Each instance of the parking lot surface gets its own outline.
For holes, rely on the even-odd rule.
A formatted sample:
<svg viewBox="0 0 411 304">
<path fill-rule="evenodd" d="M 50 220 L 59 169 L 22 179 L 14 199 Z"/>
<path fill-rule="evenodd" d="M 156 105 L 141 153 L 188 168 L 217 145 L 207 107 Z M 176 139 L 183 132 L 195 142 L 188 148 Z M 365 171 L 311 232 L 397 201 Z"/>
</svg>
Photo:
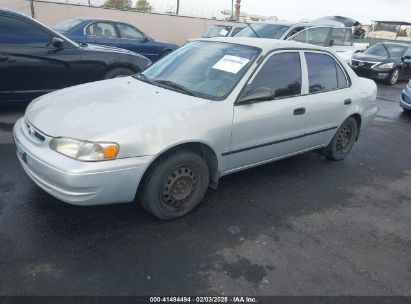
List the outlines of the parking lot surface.
<svg viewBox="0 0 411 304">
<path fill-rule="evenodd" d="M 137 203 L 131 204 L 85 207 L 72 206 L 58 201 L 36 186 L 26 175 L 18 162 L 12 138 L 12 127 L 17 118 L 23 115 L 24 107 L 0 108 L 0 295 L 251 295 L 411 295 L 411 115 L 404 114 L 399 106 L 400 91 L 407 84 L 401 83 L 393 87 L 379 85 L 378 100 L 379 113 L 372 125 L 362 133 L 348 158 L 340 162 L 327 161 L 316 153 L 308 153 L 231 175 L 221 179 L 218 190 L 209 190 L 204 201 L 192 214 L 176 221 L 162 222 L 144 212 Z"/>
</svg>

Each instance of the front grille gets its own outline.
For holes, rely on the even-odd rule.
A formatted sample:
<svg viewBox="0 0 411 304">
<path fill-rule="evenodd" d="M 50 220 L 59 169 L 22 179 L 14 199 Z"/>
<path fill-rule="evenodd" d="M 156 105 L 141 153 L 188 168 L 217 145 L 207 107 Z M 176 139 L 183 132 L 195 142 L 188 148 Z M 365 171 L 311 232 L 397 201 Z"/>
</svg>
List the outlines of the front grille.
<svg viewBox="0 0 411 304">
<path fill-rule="evenodd" d="M 411 98 L 407 95 L 404 93 L 402 93 L 402 100 L 407 103 L 411 104 Z"/>
<path fill-rule="evenodd" d="M 43 142 L 44 142 L 46 138 L 40 133 L 32 126 L 26 122 L 26 126 L 27 132 L 29 136 L 34 137 Z"/>
<path fill-rule="evenodd" d="M 371 77 L 372 75 L 372 70 L 368 69 L 356 69 L 355 71 L 358 76 L 363 77 Z"/>
</svg>

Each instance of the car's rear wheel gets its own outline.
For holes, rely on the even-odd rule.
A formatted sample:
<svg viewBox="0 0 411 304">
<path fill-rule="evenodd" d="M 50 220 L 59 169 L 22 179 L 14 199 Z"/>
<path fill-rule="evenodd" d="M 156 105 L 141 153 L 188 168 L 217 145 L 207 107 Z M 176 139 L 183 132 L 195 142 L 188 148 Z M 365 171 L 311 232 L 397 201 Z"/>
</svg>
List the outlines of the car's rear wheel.
<svg viewBox="0 0 411 304">
<path fill-rule="evenodd" d="M 123 77 L 129 76 L 134 74 L 136 73 L 127 68 L 121 67 L 117 67 L 119 68 L 115 68 L 111 69 L 105 74 L 104 79 L 109 79 Z"/>
<path fill-rule="evenodd" d="M 348 155 L 352 148 L 354 144 L 357 137 L 358 132 L 358 128 L 357 121 L 352 117 L 350 117 L 344 121 L 337 131 L 329 145 L 323 150 L 323 154 L 326 158 L 338 161 L 344 159 Z"/>
<path fill-rule="evenodd" d="M 399 76 L 399 69 L 397 68 L 393 70 L 390 75 L 386 82 L 387 82 L 387 84 L 391 85 L 395 85 L 397 83 Z"/>
<path fill-rule="evenodd" d="M 207 164 L 201 156 L 195 153 L 189 151 L 181 150 L 166 156 L 159 161 L 153 164 L 144 180 L 138 194 L 141 203 L 144 209 L 162 220 L 171 220 L 185 215 L 194 209 L 200 202 L 203 198 L 207 190 L 209 182 L 209 172 Z"/>
</svg>

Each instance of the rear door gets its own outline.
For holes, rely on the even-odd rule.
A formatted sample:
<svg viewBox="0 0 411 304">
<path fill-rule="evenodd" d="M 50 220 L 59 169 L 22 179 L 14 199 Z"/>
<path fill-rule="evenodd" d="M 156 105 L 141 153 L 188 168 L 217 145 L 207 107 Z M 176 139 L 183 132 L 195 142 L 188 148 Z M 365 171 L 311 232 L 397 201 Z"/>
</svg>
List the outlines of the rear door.
<svg viewBox="0 0 411 304">
<path fill-rule="evenodd" d="M 312 51 L 306 51 L 304 58 L 306 64 L 308 79 L 308 89 L 305 93 L 306 106 L 308 119 L 306 130 L 307 135 L 304 139 L 303 145 L 304 149 L 309 149 L 328 144 L 331 140 L 337 129 L 346 117 L 346 113 L 355 102 L 350 98 L 356 98 L 350 95 L 350 84 L 348 76 L 344 69 L 333 56 L 327 53 Z"/>
<path fill-rule="evenodd" d="M 45 93 L 70 85 L 70 65 L 60 56 L 62 50 L 54 49 L 51 44 L 53 36 L 51 32 L 37 24 L 28 20 L 12 15 L 0 14 L 0 100 L 30 100 Z"/>
</svg>

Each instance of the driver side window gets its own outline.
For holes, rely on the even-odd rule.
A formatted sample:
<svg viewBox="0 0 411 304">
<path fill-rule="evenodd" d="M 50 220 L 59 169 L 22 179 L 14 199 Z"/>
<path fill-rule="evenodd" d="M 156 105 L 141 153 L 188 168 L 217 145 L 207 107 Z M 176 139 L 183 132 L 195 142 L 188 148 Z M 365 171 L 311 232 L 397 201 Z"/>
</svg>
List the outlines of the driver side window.
<svg viewBox="0 0 411 304">
<path fill-rule="evenodd" d="M 302 81 L 302 77 L 300 56 L 298 52 L 284 52 L 275 54 L 268 58 L 255 77 L 247 87 L 248 92 L 260 87 L 264 87 L 272 89 L 274 93 L 274 98 L 282 98 L 294 96 L 301 94 Z"/>
<path fill-rule="evenodd" d="M 0 44 L 5 44 L 25 46 L 36 47 L 47 47 L 50 43 L 52 39 L 51 35 L 45 31 L 42 30 L 36 26 L 25 21 L 12 17 L 4 16 L 0 16 Z"/>
</svg>

